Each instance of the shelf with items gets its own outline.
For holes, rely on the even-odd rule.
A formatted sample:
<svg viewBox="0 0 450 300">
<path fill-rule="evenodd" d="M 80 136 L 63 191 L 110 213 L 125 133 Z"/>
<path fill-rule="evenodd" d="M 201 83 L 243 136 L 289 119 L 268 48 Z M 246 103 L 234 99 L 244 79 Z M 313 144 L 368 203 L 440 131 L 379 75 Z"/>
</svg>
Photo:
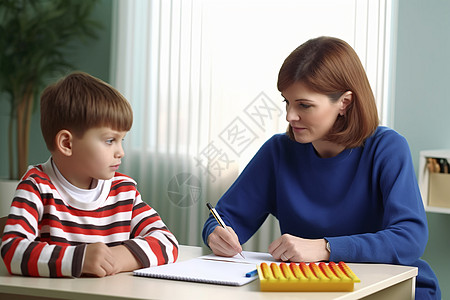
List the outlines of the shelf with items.
<svg viewBox="0 0 450 300">
<path fill-rule="evenodd" d="M 450 149 L 444 150 L 426 150 L 420 152 L 419 171 L 419 186 L 426 211 L 431 212 L 443 213 L 450 214 L 450 154 Z"/>
</svg>

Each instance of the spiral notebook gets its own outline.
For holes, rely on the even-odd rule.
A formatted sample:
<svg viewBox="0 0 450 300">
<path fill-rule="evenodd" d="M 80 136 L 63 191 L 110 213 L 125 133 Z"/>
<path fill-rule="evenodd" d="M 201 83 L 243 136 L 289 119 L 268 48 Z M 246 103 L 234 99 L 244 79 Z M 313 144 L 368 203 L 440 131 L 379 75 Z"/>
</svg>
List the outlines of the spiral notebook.
<svg viewBox="0 0 450 300">
<path fill-rule="evenodd" d="M 258 276 L 246 277 L 246 273 L 253 271 L 260 262 L 275 261 L 269 254 L 254 252 L 244 251 L 245 260 L 237 256 L 230 258 L 219 257 L 212 254 L 180 262 L 154 267 L 140 269 L 133 272 L 134 276 L 140 276 L 156 278 L 214 284 L 236 286 L 242 286 L 256 279 Z"/>
</svg>

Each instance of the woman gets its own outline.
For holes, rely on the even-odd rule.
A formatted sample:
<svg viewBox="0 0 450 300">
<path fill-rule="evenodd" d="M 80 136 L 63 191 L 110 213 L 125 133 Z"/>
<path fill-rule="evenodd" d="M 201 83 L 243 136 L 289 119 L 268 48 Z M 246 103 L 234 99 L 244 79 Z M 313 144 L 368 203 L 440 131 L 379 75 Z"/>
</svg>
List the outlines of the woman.
<svg viewBox="0 0 450 300">
<path fill-rule="evenodd" d="M 404 138 L 392 129 L 379 126 L 375 100 L 363 67 L 355 51 L 344 41 L 329 37 L 320 37 L 308 41 L 296 49 L 286 58 L 279 72 L 278 87 L 286 103 L 286 118 L 289 123 L 287 134 L 276 134 L 264 144 L 239 177 L 218 202 L 216 209 L 228 226 L 228 230 L 221 228 L 211 215 L 203 227 L 203 239 L 216 255 L 232 256 L 242 251 L 240 243 L 245 243 L 258 229 L 270 213 L 279 220 L 282 236 L 271 243 L 268 249 L 275 259 L 298 262 L 333 261 L 385 263 L 415 266 L 419 268 L 416 291 L 417 299 L 440 299 L 440 291 L 437 279 L 427 263 L 419 259 L 425 248 L 428 237 L 427 222 L 415 174 L 408 144 Z"/>
</svg>

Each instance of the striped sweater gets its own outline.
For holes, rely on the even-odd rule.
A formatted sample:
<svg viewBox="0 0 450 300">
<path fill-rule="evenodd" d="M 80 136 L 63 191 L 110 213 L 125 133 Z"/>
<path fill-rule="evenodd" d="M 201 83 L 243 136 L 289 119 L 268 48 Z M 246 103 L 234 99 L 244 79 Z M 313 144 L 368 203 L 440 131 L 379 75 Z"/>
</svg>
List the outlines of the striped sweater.
<svg viewBox="0 0 450 300">
<path fill-rule="evenodd" d="M 178 243 L 175 237 L 167 228 L 156 211 L 144 202 L 136 188 L 136 182 L 129 177 L 117 172 L 113 178 L 104 182 L 103 192 L 96 201 L 87 203 L 60 196 L 66 194 L 56 188 L 49 175 L 51 168 L 51 159 L 47 163 L 30 168 L 18 185 L 11 207 L 1 244 L 1 254 L 9 273 L 28 276 L 55 277 L 80 277 L 81 273 L 86 245 L 90 243 L 102 242 L 109 246 L 124 245 L 134 254 L 143 267 L 153 266 L 175 262 L 178 256 Z"/>
</svg>

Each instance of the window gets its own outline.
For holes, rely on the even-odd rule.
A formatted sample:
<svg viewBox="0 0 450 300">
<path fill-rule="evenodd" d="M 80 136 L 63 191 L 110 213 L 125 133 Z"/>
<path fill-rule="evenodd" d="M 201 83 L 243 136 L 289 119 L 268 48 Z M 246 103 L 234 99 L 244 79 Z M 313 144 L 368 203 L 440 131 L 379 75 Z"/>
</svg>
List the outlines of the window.
<svg viewBox="0 0 450 300">
<path fill-rule="evenodd" d="M 147 201 L 160 212 L 170 228 L 185 228 L 175 233 L 182 243 L 200 244 L 199 234 L 207 213 L 204 203 L 209 200 L 214 203 L 232 182 L 262 144 L 273 134 L 285 131 L 286 125 L 283 100 L 276 88 L 278 70 L 289 53 L 308 39 L 324 35 L 339 37 L 354 47 L 365 67 L 375 95 L 383 124 L 389 124 L 389 95 L 391 35 L 394 6 L 393 1 L 319 0 L 310 1 L 304 0 L 208 0 L 134 1 L 118 0 L 116 7 L 116 39 L 113 46 L 113 85 L 119 89 L 132 104 L 135 116 L 133 128 L 127 137 L 125 167 L 124 171 L 136 178 Z M 180 183 L 171 195 L 171 182 L 188 178 L 187 174 L 194 176 L 198 185 Z"/>
</svg>

